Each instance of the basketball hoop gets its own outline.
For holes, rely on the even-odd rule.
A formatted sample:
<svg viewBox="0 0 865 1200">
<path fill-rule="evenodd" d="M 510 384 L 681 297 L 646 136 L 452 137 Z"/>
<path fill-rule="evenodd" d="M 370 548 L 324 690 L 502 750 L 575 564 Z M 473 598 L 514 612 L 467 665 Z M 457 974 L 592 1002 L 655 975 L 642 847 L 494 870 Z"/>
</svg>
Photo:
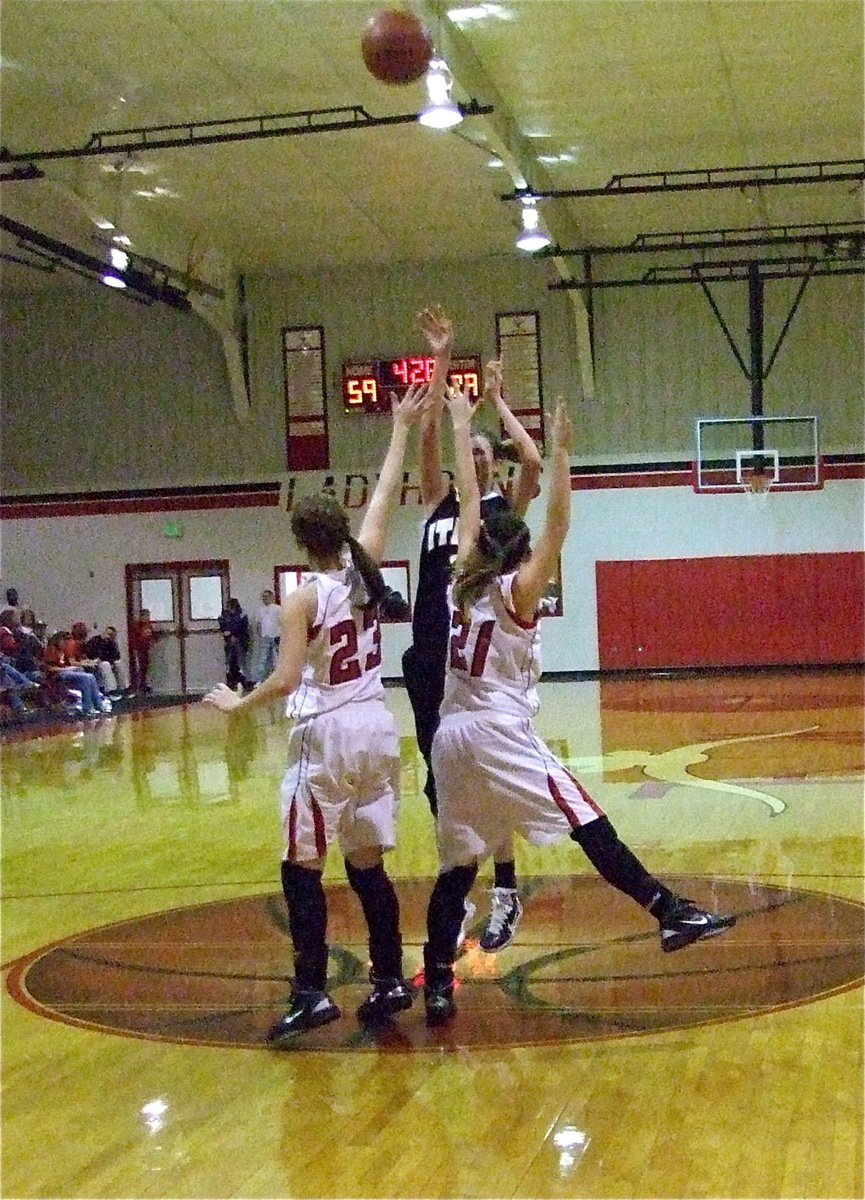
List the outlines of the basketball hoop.
<svg viewBox="0 0 865 1200">
<path fill-rule="evenodd" d="M 747 506 L 755 510 L 759 508 L 761 518 L 767 507 L 766 503 L 775 481 L 771 473 L 764 471 L 749 471 L 743 475 L 741 483 L 743 493 L 746 499 Z M 757 517 L 756 510 L 753 515 Z"/>
<path fill-rule="evenodd" d="M 774 449 L 762 448 L 758 450 L 737 450 L 735 458 L 736 481 L 752 503 L 765 501 L 772 487 L 779 479 L 778 451 Z"/>
<path fill-rule="evenodd" d="M 764 473 L 752 472 L 744 481 L 743 485 L 748 492 L 752 495 L 762 497 L 768 495 L 774 481 L 768 474 Z"/>
</svg>

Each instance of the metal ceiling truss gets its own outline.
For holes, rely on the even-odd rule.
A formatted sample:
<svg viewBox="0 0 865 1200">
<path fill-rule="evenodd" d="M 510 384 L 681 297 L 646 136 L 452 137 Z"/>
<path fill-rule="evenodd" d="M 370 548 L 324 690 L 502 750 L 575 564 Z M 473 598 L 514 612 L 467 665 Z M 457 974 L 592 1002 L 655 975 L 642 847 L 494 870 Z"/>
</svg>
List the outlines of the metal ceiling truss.
<svg viewBox="0 0 865 1200">
<path fill-rule="evenodd" d="M 579 280 L 553 282 L 547 285 L 549 290 L 562 290 L 577 289 L 589 292 L 601 289 L 695 284 L 702 282 L 733 282 L 747 279 L 753 263 L 769 269 L 762 270 L 763 279 L 776 279 L 865 274 L 865 260 L 856 261 L 839 259 L 797 256 L 788 258 L 761 259 L 755 258 L 714 262 L 700 262 L 678 266 L 658 266 L 650 268 L 642 277 L 631 279 L 596 279 L 590 274 Z"/>
<path fill-rule="evenodd" d="M 111 269 L 107 262 L 4 216 L 0 215 L 0 228 L 14 236 L 19 247 L 41 261 L 37 269 L 52 270 L 60 268 L 95 282 L 106 273 L 121 275 L 127 286 L 123 289 L 117 289 L 117 294 L 144 304 L 160 302 L 185 311 L 190 310 L 188 277 L 183 277 L 167 266 L 130 255 L 129 265 L 122 272 Z M 184 286 L 177 286 L 181 280 L 185 280 Z M 28 267 L 38 265 L 27 262 Z"/>
<path fill-rule="evenodd" d="M 13 153 L 6 148 L 0 149 L 0 163 L 35 163 L 39 161 L 82 158 L 106 155 L 125 155 L 174 147 L 185 148 L 224 143 L 358 129 L 366 129 L 417 122 L 419 114 L 413 113 L 379 117 L 371 116 L 360 104 L 334 108 L 310 110 L 199 122 L 191 122 L 117 130 L 95 131 L 83 147 Z M 464 117 L 485 115 L 493 111 L 492 106 L 480 104 L 474 99 L 459 106 Z M 36 178 L 35 174 L 15 177 Z"/>
<path fill-rule="evenodd" d="M 846 221 L 754 227 L 744 227 L 666 232 L 638 235 L 633 242 L 623 245 L 592 245 L 571 249 L 549 247 L 536 253 L 535 258 L 558 256 L 612 256 L 702 250 L 788 245 L 822 244 L 827 251 L 836 250 L 839 256 L 860 257 L 865 239 L 865 221 Z"/>
<path fill-rule="evenodd" d="M 548 285 L 550 290 L 614 288 L 746 280 L 754 263 L 759 266 L 764 279 L 865 273 L 865 221 L 846 221 L 727 229 L 678 231 L 639 235 L 630 244 L 592 246 L 571 250 L 555 248 L 540 252 L 537 256 L 582 256 L 584 278 L 559 281 Z M 596 278 L 594 262 L 597 257 L 671 256 L 694 250 L 701 252 L 699 260 L 691 263 L 664 263 L 650 267 L 642 275 L 631 278 Z M 772 256 L 754 254 L 746 258 L 727 259 L 711 257 L 714 253 L 732 248 L 762 250 L 796 248 L 801 253 Z"/>
<path fill-rule="evenodd" d="M 549 199 L 591 198 L 724 189 L 853 181 L 865 180 L 865 158 L 798 163 L 772 164 L 741 167 L 725 167 L 691 170 L 614 175 L 604 187 L 576 189 L 517 189 L 500 197 L 503 202 Z"/>
</svg>

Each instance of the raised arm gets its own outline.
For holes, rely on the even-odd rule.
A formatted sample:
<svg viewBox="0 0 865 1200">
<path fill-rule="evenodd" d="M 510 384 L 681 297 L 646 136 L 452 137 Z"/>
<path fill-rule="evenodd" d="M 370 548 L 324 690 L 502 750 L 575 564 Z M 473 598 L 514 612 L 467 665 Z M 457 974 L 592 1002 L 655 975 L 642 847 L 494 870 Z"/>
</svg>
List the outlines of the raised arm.
<svg viewBox="0 0 865 1200">
<path fill-rule="evenodd" d="M 420 475 L 422 504 L 430 511 L 443 499 L 449 487 L 443 473 L 441 445 L 441 430 L 444 398 L 453 342 L 453 325 L 440 306 L 423 309 L 418 315 L 417 322 L 435 358 L 429 389 L 430 404 L 421 421 L 420 432 Z"/>
<path fill-rule="evenodd" d="M 572 434 L 571 419 L 564 399 L 560 397 L 557 401 L 553 423 L 552 444 L 552 468 L 545 523 L 529 559 L 519 568 L 513 587 L 513 598 L 517 616 L 526 621 L 533 619 L 539 603 L 555 573 L 560 552 L 569 528 L 571 505 L 570 472 L 570 449 Z"/>
<path fill-rule="evenodd" d="M 420 385 L 408 389 L 400 403 L 392 395 L 392 414 L 393 422 L 390 444 L 375 488 L 358 533 L 358 540 L 377 563 L 382 560 L 388 524 L 402 480 L 404 457 L 411 425 L 421 418 L 428 402 L 428 385 Z"/>
<path fill-rule="evenodd" d="M 450 388 L 446 394 L 446 404 L 449 409 L 453 426 L 456 478 L 460 496 L 459 537 L 456 563 L 463 562 L 474 546 L 477 539 L 481 524 L 480 505 L 480 494 L 473 459 L 471 444 L 471 423 L 474 407 L 468 395 L 455 388 Z"/>
<path fill-rule="evenodd" d="M 279 655 L 273 672 L 251 692 L 241 697 L 223 683 L 218 685 L 204 697 L 204 701 L 225 712 L 232 712 L 242 708 L 256 707 L 293 692 L 300 683 L 302 669 L 306 659 L 308 640 L 308 630 L 315 620 L 317 600 L 314 584 L 307 584 L 293 592 L 285 599 L 281 607 Z"/>
<path fill-rule="evenodd" d="M 516 514 L 523 517 L 532 499 L 538 494 L 539 482 L 542 470 L 542 460 L 538 446 L 511 410 L 504 397 L 502 387 L 502 363 L 494 359 L 486 365 L 484 376 L 484 401 L 494 407 L 503 426 L 517 452 L 520 464 L 512 498 L 512 507 Z"/>
</svg>

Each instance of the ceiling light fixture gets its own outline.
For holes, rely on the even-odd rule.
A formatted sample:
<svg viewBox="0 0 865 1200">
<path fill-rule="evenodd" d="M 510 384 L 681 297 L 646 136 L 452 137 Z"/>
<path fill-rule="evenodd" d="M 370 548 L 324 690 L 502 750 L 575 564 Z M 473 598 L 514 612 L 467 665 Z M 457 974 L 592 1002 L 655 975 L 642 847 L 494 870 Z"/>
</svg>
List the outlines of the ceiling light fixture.
<svg viewBox="0 0 865 1200">
<path fill-rule="evenodd" d="M 429 102 L 417 119 L 421 124 L 434 129 L 448 129 L 463 121 L 463 115 L 459 107 L 452 99 L 450 94 L 453 84 L 453 77 L 445 61 L 436 55 L 430 62 L 426 76 L 426 84 Z"/>
<path fill-rule="evenodd" d="M 516 241 L 516 245 L 519 249 L 530 252 L 538 251 L 550 245 L 552 239 L 540 227 L 540 217 L 535 198 L 524 198 L 522 202 L 522 221 L 523 229 Z"/>
<path fill-rule="evenodd" d="M 126 288 L 127 284 L 123 274 L 129 266 L 129 254 L 117 246 L 111 246 L 108 253 L 110 265 L 110 269 L 99 275 L 99 281 L 104 285 L 119 290 Z"/>
</svg>

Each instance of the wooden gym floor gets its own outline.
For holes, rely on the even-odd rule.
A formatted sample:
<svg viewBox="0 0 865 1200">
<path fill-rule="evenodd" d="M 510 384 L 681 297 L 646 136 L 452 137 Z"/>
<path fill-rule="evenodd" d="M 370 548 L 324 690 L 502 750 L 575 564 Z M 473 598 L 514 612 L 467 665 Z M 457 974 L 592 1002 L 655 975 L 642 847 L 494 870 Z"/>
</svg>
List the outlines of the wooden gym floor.
<svg viewBox="0 0 865 1200">
<path fill-rule="evenodd" d="M 291 959 L 278 883 L 280 840 L 276 804 L 287 728 L 278 708 L 233 722 L 201 705 L 140 711 L 81 726 L 8 734 L 2 747 L 3 1197 L 674 1197 L 863 1197 L 863 678 L 857 671 L 836 670 L 543 683 L 539 729 L 576 772 L 647 866 L 688 896 L 740 915 L 735 930 L 711 942 L 663 956 L 653 920 L 597 878 L 574 844 L 517 851 L 526 912 L 515 944 L 498 956 L 484 955 L 473 937 L 459 965 L 458 1017 L 446 1030 L 426 1030 L 420 1002 L 380 1036 L 360 1032 L 353 1011 L 363 994 L 366 957 L 362 924 L 337 854 L 328 865 L 332 991 L 345 1016 L 280 1054 L 262 1047 L 261 1036 L 284 1002 Z M 402 902 L 407 973 L 419 968 L 425 906 L 437 863 L 404 691 L 387 691 L 404 737 L 400 846 L 389 859 Z M 475 889 L 479 926 L 486 909 L 487 870 Z"/>
</svg>

